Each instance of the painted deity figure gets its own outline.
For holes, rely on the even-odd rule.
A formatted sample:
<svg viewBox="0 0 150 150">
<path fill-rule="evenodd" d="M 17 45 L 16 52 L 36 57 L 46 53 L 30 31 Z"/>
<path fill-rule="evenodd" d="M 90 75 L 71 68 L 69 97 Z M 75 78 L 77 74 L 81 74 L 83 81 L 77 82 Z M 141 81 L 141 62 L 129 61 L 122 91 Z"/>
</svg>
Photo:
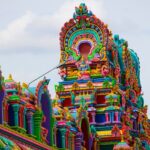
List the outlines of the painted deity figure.
<svg viewBox="0 0 150 150">
<path fill-rule="evenodd" d="M 90 66 L 89 65 L 90 63 L 87 59 L 86 61 L 84 57 L 82 57 L 81 60 L 82 61 L 80 61 L 76 64 L 78 69 L 80 72 L 78 79 L 82 79 L 85 80 L 90 78 L 90 73 L 89 69 L 90 71 Z"/>
</svg>

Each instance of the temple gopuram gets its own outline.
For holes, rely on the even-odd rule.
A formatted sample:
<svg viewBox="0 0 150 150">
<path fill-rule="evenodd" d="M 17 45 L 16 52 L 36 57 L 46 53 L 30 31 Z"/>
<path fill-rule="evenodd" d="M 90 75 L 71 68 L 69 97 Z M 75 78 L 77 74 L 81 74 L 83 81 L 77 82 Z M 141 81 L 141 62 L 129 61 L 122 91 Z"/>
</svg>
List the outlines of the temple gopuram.
<svg viewBox="0 0 150 150">
<path fill-rule="evenodd" d="M 79 7 L 76 7 L 72 18 L 61 27 L 60 38 L 60 57 L 59 74 L 62 80 L 54 86 L 56 93 L 55 98 L 51 98 L 48 88 L 49 80 L 45 78 L 38 83 L 36 87 L 31 87 L 24 83 L 22 85 L 14 80 L 11 74 L 6 80 L 0 71 L 0 149 L 3 150 L 60 150 L 150 150 L 150 122 L 147 115 L 147 105 L 144 104 L 140 79 L 140 64 L 138 56 L 133 50 L 128 47 L 128 42 L 117 35 L 113 35 L 108 26 L 93 14 L 83 2 Z"/>
</svg>

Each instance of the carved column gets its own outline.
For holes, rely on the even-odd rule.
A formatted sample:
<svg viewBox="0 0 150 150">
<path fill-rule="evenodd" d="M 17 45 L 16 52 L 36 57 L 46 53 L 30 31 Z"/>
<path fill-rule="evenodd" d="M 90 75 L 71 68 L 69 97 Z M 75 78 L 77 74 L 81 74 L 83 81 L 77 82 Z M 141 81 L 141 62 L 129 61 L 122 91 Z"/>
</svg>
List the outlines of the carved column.
<svg viewBox="0 0 150 150">
<path fill-rule="evenodd" d="M 118 112 L 118 120 L 120 123 L 121 117 L 121 112 Z"/>
<path fill-rule="evenodd" d="M 18 104 L 12 104 L 12 106 L 14 114 L 14 126 L 18 126 L 18 113 L 20 105 Z"/>
<path fill-rule="evenodd" d="M 65 128 L 61 128 L 60 130 L 61 134 L 62 144 L 62 148 L 66 148 L 66 143 L 65 145 L 66 141 L 65 143 L 66 137 L 66 129 Z"/>
<path fill-rule="evenodd" d="M 40 141 L 41 139 L 41 126 L 42 118 L 43 114 L 42 113 L 40 110 L 36 110 L 36 111 L 33 116 L 34 122 L 34 134 L 36 137 L 36 139 Z"/>
<path fill-rule="evenodd" d="M 66 144 L 66 149 L 68 149 L 69 141 L 69 132 L 71 131 L 67 130 L 66 133 L 66 142 L 65 140 Z"/>
<path fill-rule="evenodd" d="M 24 108 L 25 107 L 21 106 L 19 112 L 19 126 L 23 128 L 24 128 Z"/>
<path fill-rule="evenodd" d="M 33 125 L 32 120 L 33 112 L 31 111 L 27 111 L 26 118 L 27 116 L 27 132 L 28 134 L 32 134 L 33 133 L 32 128 L 32 123 Z"/>
<path fill-rule="evenodd" d="M 24 122 L 23 128 L 24 127 L 26 130 L 26 113 L 27 109 L 25 108 L 24 107 L 23 117 L 22 115 Z"/>
<path fill-rule="evenodd" d="M 8 111 L 6 110 L 5 112 L 5 107 L 3 107 L 4 105 L 3 104 L 3 100 L 4 94 L 3 90 L 1 86 L 1 83 L 0 86 L 0 124 L 3 124 L 4 120 L 4 114 Z M 1 82 L 1 81 L 0 80 L 0 82 Z"/>
<path fill-rule="evenodd" d="M 96 113 L 94 112 L 91 113 L 92 117 L 92 123 L 95 123 L 95 117 Z"/>
<path fill-rule="evenodd" d="M 71 133 L 69 133 L 68 138 L 68 143 L 69 141 L 68 145 L 68 149 L 72 150 L 71 149 L 72 146 L 71 143 L 72 138 L 71 140 L 72 136 L 71 138 Z"/>
<path fill-rule="evenodd" d="M 72 135 L 72 141 L 71 139 L 72 150 L 75 150 L 75 145 L 74 144 L 75 140 L 73 139 L 75 139 L 75 135 L 73 133 Z"/>
<path fill-rule="evenodd" d="M 75 149 L 81 150 L 82 148 L 82 146 L 83 136 L 81 132 L 78 132 L 75 137 Z"/>
<path fill-rule="evenodd" d="M 118 112 L 115 112 L 116 120 L 118 123 Z"/>
<path fill-rule="evenodd" d="M 69 138 L 69 150 L 74 150 L 75 149 L 74 140 L 74 136 L 70 131 Z"/>
<path fill-rule="evenodd" d="M 106 111 L 105 115 L 106 119 L 106 123 L 110 122 L 109 121 L 108 117 L 108 113 Z"/>
<path fill-rule="evenodd" d="M 97 150 L 97 139 L 95 137 L 93 140 L 93 145 L 92 150 Z"/>
<path fill-rule="evenodd" d="M 109 121 L 111 124 L 112 120 L 112 116 L 111 112 L 108 113 L 109 117 Z"/>
<path fill-rule="evenodd" d="M 114 112 L 111 112 L 111 122 L 114 122 Z"/>
<path fill-rule="evenodd" d="M 54 145 L 57 146 L 57 128 L 55 126 L 54 131 Z"/>
<path fill-rule="evenodd" d="M 3 104 L 3 113 L 4 117 L 3 121 L 5 121 L 2 123 L 8 123 L 8 110 L 9 104 L 5 102 Z"/>
</svg>

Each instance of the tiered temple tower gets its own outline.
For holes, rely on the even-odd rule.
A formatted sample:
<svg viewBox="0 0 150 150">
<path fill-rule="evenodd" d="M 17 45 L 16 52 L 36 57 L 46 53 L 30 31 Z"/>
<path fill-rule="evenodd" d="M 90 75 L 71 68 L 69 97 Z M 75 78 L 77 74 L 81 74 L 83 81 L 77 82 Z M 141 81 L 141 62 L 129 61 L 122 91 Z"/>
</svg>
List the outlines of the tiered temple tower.
<svg viewBox="0 0 150 150">
<path fill-rule="evenodd" d="M 118 149 L 122 147 L 125 149 L 132 149 L 133 147 L 140 150 L 148 145 L 149 141 L 149 125 L 147 115 L 147 106 L 144 106 L 141 90 L 139 64 L 139 59 L 135 52 L 132 49 L 128 48 L 128 43 L 124 39 L 120 39 L 118 35 L 111 36 L 112 34 L 108 27 L 90 11 L 88 10 L 86 5 L 83 2 L 80 6 L 75 8 L 75 12 L 72 19 L 65 23 L 60 32 L 60 47 L 61 51 L 60 62 L 65 64 L 60 69 L 59 73 L 63 81 L 59 83 L 56 87 L 57 98 L 53 102 L 54 115 L 56 119 L 56 124 L 54 129 L 55 137 L 55 144 L 58 148 L 62 148 L 79 150 L 83 148 L 88 150 L 95 149 L 107 150 Z"/>
<path fill-rule="evenodd" d="M 8 79 L 4 80 L 0 70 L 0 149 L 25 150 L 31 149 L 38 150 L 49 150 L 53 149 L 68 150 L 150 150 L 150 126 L 147 114 L 147 106 L 144 105 L 144 100 L 142 96 L 140 78 L 140 68 L 139 59 L 135 52 L 129 48 L 126 40 L 120 39 L 118 35 L 113 35 L 106 25 L 91 12 L 83 2 L 80 6 L 75 8 L 75 12 L 72 18 L 67 22 L 63 26 L 60 33 L 60 68 L 59 73 L 62 79 L 55 87 L 56 93 L 56 97 L 52 100 L 49 94 L 48 87 L 49 80 L 45 78 L 38 83 L 37 87 L 30 87 L 25 84 L 21 85 L 13 80 L 11 74 Z"/>
<path fill-rule="evenodd" d="M 1 77 L 1 86 L 0 95 L 2 95 L 0 101 L 2 107 L 1 108 L 1 120 L 2 120 L 0 124 L 0 149 L 5 150 L 5 149 L 14 150 L 27 150 L 31 149 L 38 150 L 48 150 L 53 149 L 49 146 L 53 144 L 53 127 L 54 121 L 52 115 L 52 109 L 51 100 L 47 87 L 49 80 L 45 79 L 44 80 L 39 82 L 37 86 L 38 87 L 28 87 L 25 83 L 21 85 L 15 81 L 14 80 L 10 74 L 9 78 L 5 80 Z"/>
</svg>

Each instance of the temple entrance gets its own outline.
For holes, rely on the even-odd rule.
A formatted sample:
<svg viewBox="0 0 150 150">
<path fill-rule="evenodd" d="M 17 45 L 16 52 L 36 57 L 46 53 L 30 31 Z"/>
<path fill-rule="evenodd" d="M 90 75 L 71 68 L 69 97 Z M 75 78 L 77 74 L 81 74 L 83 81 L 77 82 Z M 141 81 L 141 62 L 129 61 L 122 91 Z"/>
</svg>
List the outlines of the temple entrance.
<svg viewBox="0 0 150 150">
<path fill-rule="evenodd" d="M 90 149 L 89 144 L 89 132 L 88 134 L 89 130 L 89 126 L 88 123 L 86 119 L 82 119 L 81 125 L 81 129 L 83 134 L 83 141 L 82 145 L 87 149 L 85 150 L 89 150 Z"/>
</svg>

